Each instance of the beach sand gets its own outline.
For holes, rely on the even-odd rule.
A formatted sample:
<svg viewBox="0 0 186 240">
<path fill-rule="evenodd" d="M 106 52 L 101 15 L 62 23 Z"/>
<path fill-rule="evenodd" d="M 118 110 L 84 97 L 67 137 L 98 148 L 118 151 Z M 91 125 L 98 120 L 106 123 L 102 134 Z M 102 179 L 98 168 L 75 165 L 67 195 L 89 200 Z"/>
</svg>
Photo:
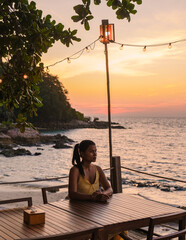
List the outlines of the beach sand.
<svg viewBox="0 0 186 240">
<path fill-rule="evenodd" d="M 0 186 L 0 201 L 3 200 L 13 199 L 17 198 L 32 197 L 33 205 L 36 205 L 43 204 L 41 189 L 37 189 L 24 187 L 17 186 L 1 185 Z M 63 190 L 53 193 L 47 192 L 48 203 L 49 202 L 53 202 L 58 201 L 64 199 L 67 195 L 67 189 L 63 189 Z M 0 208 L 10 208 L 14 207 L 27 206 L 27 202 L 23 202 L 21 203 L 13 203 L 5 205 L 0 205 Z"/>
</svg>

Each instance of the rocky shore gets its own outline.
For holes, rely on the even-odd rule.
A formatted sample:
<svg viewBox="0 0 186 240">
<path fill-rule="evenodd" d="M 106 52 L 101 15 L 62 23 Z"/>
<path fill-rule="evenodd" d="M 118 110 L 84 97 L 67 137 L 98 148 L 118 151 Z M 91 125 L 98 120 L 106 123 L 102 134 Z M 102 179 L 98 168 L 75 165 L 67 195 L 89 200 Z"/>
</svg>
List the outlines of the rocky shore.
<svg viewBox="0 0 186 240">
<path fill-rule="evenodd" d="M 21 133 L 19 129 L 13 127 L 9 128 L 1 127 L 0 130 L 0 155 L 3 155 L 7 157 L 11 157 L 23 155 L 32 155 L 30 151 L 20 146 L 38 146 L 38 147 L 42 144 L 53 144 L 53 148 L 72 148 L 71 143 L 75 142 L 64 135 L 59 134 L 53 135 L 48 135 L 40 133 L 41 130 L 55 130 L 59 129 L 62 130 L 66 129 L 85 128 L 90 128 L 103 129 L 108 128 L 108 122 L 101 121 L 91 122 L 87 122 L 76 120 L 66 123 L 55 123 L 48 125 L 42 125 L 42 128 L 38 128 L 38 131 L 31 128 L 26 128 L 25 132 Z M 123 129 L 125 128 L 116 123 L 112 123 L 113 128 Z M 36 153 L 34 155 L 39 155 L 42 153 Z"/>
<path fill-rule="evenodd" d="M 40 134 L 39 131 L 35 130 L 31 128 L 26 128 L 25 132 L 23 133 L 20 132 L 19 129 L 15 128 L 8 129 L 4 128 L 5 129 L 1 129 L 0 136 L 0 154 L 2 154 L 7 157 L 12 157 L 22 155 L 31 155 L 30 151 L 23 148 L 20 148 L 20 146 L 39 146 L 42 144 L 54 144 L 53 147 L 56 148 L 71 148 L 71 146 L 70 146 L 74 141 L 61 134 L 53 135 L 48 135 Z M 36 153 L 33 155 L 38 155 L 42 153 Z"/>
<path fill-rule="evenodd" d="M 34 125 L 40 130 L 65 130 L 69 129 L 86 128 L 104 129 L 108 128 L 108 122 L 106 121 L 85 121 L 77 120 L 73 120 L 71 121 L 66 123 L 60 122 L 56 122 L 44 123 L 46 122 L 34 123 Z M 119 123 L 113 122 L 112 121 L 111 127 L 115 129 L 125 129 L 125 127 L 121 126 Z"/>
</svg>

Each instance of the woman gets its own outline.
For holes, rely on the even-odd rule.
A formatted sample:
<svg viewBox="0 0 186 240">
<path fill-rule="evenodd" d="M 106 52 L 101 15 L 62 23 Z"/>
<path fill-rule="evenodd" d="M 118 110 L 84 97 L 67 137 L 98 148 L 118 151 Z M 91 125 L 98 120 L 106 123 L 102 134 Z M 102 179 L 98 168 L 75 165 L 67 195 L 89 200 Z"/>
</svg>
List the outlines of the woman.
<svg viewBox="0 0 186 240">
<path fill-rule="evenodd" d="M 86 200 L 106 202 L 112 195 L 113 191 L 103 171 L 98 165 L 92 164 L 96 161 L 97 153 L 96 146 L 94 142 L 90 140 L 83 140 L 80 144 L 76 144 L 74 148 L 73 156 L 72 161 L 73 166 L 70 171 L 69 178 L 69 198 L 79 200 Z M 105 191 L 100 191 L 99 187 L 101 185 Z"/>
<path fill-rule="evenodd" d="M 72 163 L 74 166 L 71 168 L 69 176 L 69 198 L 79 200 L 87 200 L 105 202 L 112 196 L 113 191 L 102 169 L 98 165 L 93 164 L 96 160 L 97 155 L 97 151 L 96 146 L 94 142 L 90 140 L 83 140 L 80 144 L 76 144 L 74 148 Z M 120 240 L 124 239 L 117 234 L 115 235 L 110 235 L 108 239 L 115 240 Z M 100 191 L 99 186 L 102 185 L 103 191 Z"/>
</svg>

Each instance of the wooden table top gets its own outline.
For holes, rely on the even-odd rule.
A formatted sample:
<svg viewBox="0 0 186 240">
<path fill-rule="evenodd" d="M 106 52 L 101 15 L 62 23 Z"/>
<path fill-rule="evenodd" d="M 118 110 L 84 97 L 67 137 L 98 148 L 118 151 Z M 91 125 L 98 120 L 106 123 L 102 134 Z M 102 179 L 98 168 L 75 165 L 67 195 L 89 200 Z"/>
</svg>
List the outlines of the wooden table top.
<svg viewBox="0 0 186 240">
<path fill-rule="evenodd" d="M 2 210 L 0 212 L 0 240 L 25 239 L 31 239 L 37 237 L 43 237 L 61 235 L 75 233 L 80 232 L 86 230 L 99 229 L 101 226 L 98 224 L 82 218 L 78 216 L 52 206 L 48 204 L 38 206 L 35 208 L 45 211 L 45 224 L 32 225 L 28 225 L 23 222 L 23 208 L 10 209 Z"/>
<path fill-rule="evenodd" d="M 149 225 L 149 221 L 150 217 L 178 212 L 186 212 L 184 210 L 164 204 L 144 199 L 130 195 L 121 193 L 122 194 L 114 194 L 110 200 L 106 203 L 75 201 L 62 201 L 51 203 L 52 205 L 82 217 L 86 219 L 99 224 L 103 226 L 108 233 L 112 233 L 121 231 L 126 230 L 136 229 L 140 227 L 144 227 Z"/>
<path fill-rule="evenodd" d="M 114 194 L 110 200 L 106 203 L 102 203 L 85 201 L 73 201 L 67 200 L 36 206 L 36 208 L 45 211 L 45 224 L 41 224 L 30 226 L 24 223 L 23 222 L 23 208 L 0 210 L 0 240 L 25 239 L 34 239 L 34 237 L 45 237 L 59 235 L 63 235 L 69 233 L 76 233 L 85 230 L 101 230 L 100 239 L 106 240 L 109 234 L 119 232 L 125 230 L 135 229 L 141 227 L 148 226 L 150 217 L 166 214 L 184 212 L 186 213 L 184 210 L 174 207 L 152 201 L 139 198 L 131 195 L 123 194 Z"/>
</svg>

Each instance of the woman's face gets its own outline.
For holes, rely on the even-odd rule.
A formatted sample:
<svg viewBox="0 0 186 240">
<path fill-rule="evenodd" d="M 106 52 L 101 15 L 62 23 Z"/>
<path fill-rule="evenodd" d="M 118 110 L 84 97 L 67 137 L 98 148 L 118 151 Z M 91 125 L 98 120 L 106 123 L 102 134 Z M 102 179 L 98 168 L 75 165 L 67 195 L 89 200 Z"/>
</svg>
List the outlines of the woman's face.
<svg viewBox="0 0 186 240">
<path fill-rule="evenodd" d="M 96 161 L 97 153 L 96 145 L 90 145 L 86 150 L 85 152 L 81 152 L 81 154 L 83 161 L 91 162 L 95 162 Z"/>
</svg>

